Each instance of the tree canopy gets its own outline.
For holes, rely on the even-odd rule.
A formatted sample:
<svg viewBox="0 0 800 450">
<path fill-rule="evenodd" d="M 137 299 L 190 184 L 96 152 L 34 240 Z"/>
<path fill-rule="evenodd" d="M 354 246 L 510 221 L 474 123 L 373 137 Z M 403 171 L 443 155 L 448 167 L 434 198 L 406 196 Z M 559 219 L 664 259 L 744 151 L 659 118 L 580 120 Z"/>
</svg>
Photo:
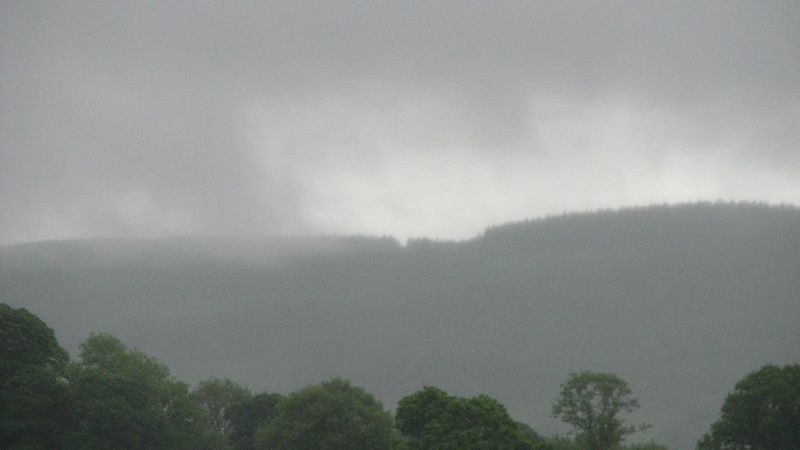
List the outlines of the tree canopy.
<svg viewBox="0 0 800 450">
<path fill-rule="evenodd" d="M 258 428 L 278 415 L 278 405 L 285 399 L 283 395 L 275 393 L 259 393 L 241 402 L 233 404 L 226 410 L 225 417 L 230 423 L 229 436 L 228 434 L 229 443 L 234 449 L 247 450 L 255 448 L 255 435 Z"/>
<path fill-rule="evenodd" d="M 177 448 L 208 448 L 214 446 L 204 424 L 209 418 L 188 398 L 188 384 L 172 379 L 166 366 L 137 350 L 130 350 L 116 337 L 106 334 L 93 334 L 81 346 L 80 362 L 73 365 L 68 376 L 72 402 L 73 422 L 65 441 L 70 448 L 136 448 L 140 449 Z"/>
<path fill-rule="evenodd" d="M 733 391 L 726 398 L 722 406 L 719 420 L 711 425 L 711 429 L 698 444 L 698 449 L 754 449 L 787 450 L 800 448 L 800 364 L 782 366 L 766 365 L 737 382 Z"/>
<path fill-rule="evenodd" d="M 631 396 L 631 390 L 626 382 L 611 373 L 596 373 L 588 371 L 570 374 L 568 381 L 561 385 L 560 397 L 552 407 L 552 417 L 560 418 L 572 426 L 578 442 L 590 450 L 606 450 L 623 441 L 626 436 L 645 426 L 625 426 L 623 420 L 618 416 L 623 412 L 632 412 L 639 408 L 639 401 Z"/>
<path fill-rule="evenodd" d="M 59 435 L 63 427 L 62 418 L 66 414 L 67 386 L 63 381 L 63 373 L 68 360 L 68 354 L 58 343 L 52 330 L 39 318 L 25 309 L 17 309 L 0 303 L 0 448 L 47 448 L 57 445 Z"/>
<path fill-rule="evenodd" d="M 362 388 L 353 386 L 346 380 L 336 378 L 316 385 L 310 385 L 292 393 L 278 405 L 278 415 L 263 425 L 257 432 L 255 442 L 257 448 L 282 449 L 335 449 L 372 450 L 389 449 L 394 441 L 393 422 L 391 414 L 369 393 Z"/>
<path fill-rule="evenodd" d="M 520 430 L 501 403 L 487 395 L 465 398 L 451 396 L 442 390 L 434 387 L 424 387 L 423 389 L 400 400 L 396 414 L 397 427 L 405 439 L 403 447 L 409 449 L 533 449 L 538 447 L 529 429 Z"/>
<path fill-rule="evenodd" d="M 46 325 L 40 318 L 23 308 L 13 308 L 9 305 L 0 303 L 0 347 L 0 380 L 10 376 L 22 368 L 44 368 L 57 369 L 62 368 L 68 360 L 68 353 L 58 344 L 53 330 Z"/>
<path fill-rule="evenodd" d="M 247 388 L 241 386 L 229 379 L 220 379 L 212 377 L 202 381 L 191 391 L 191 398 L 206 412 L 210 419 L 213 429 L 227 438 L 230 434 L 232 423 L 230 418 L 228 412 L 232 406 L 249 400 L 252 396 L 250 392 Z"/>
<path fill-rule="evenodd" d="M 79 360 L 72 362 L 57 342 L 53 330 L 32 313 L 0 303 L 0 448 L 12 449 L 47 448 L 226 449 L 376 449 L 417 450 L 427 449 L 590 450 L 601 449 L 664 450 L 658 443 L 621 445 L 623 438 L 638 428 L 625 425 L 618 414 L 639 408 L 626 382 L 611 373 L 571 373 L 551 411 L 575 428 L 575 440 L 557 435 L 547 440 L 529 426 L 513 420 L 502 403 L 484 394 L 468 398 L 456 397 L 430 385 L 400 400 L 394 418 L 369 392 L 340 378 L 305 387 L 287 395 L 264 393 L 255 394 L 231 380 L 212 377 L 198 383 L 194 389 L 173 377 L 166 365 L 106 333 L 92 333 L 80 346 Z M 800 406 L 800 366 L 767 366 L 740 381 L 722 409 L 722 417 L 699 445 L 701 449 L 769 448 L 773 449 L 796 448 Z"/>
</svg>

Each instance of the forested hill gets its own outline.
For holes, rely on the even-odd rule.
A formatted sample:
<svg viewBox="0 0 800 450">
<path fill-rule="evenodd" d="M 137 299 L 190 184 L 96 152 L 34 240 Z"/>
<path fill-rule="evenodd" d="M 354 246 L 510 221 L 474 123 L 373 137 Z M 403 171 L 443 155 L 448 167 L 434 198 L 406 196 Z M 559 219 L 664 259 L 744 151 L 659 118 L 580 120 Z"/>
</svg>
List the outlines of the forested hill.
<svg viewBox="0 0 800 450">
<path fill-rule="evenodd" d="M 740 242 L 761 238 L 763 244 L 776 243 L 792 236 L 796 237 L 800 210 L 794 207 L 773 207 L 757 204 L 701 203 L 673 206 L 668 205 L 578 214 L 572 214 L 505 225 L 489 228 L 477 241 L 485 248 L 506 252 L 513 249 L 525 251 L 552 251 L 556 252 L 601 250 L 614 252 L 651 250 L 668 251 L 677 245 L 682 247 L 698 245 L 708 247 L 726 243 L 735 245 Z"/>
<path fill-rule="evenodd" d="M 629 381 L 642 406 L 634 422 L 646 421 L 654 425 L 647 437 L 674 448 L 690 448 L 716 418 L 726 393 L 739 378 L 767 363 L 786 364 L 800 362 L 800 208 L 722 203 L 651 207 L 560 216 L 492 227 L 474 239 L 458 242 L 413 239 L 404 246 L 391 238 L 339 237 L 245 239 L 222 237 L 195 237 L 155 240 L 100 240 L 41 242 L 0 248 L 0 302 L 30 310 L 55 330 L 59 340 L 72 354 L 91 331 L 107 331 L 168 365 L 178 378 L 192 382 L 213 376 L 230 378 L 257 391 L 285 392 L 335 376 L 344 377 L 372 392 L 390 408 L 400 398 L 428 384 L 465 397 L 485 393 L 503 402 L 516 419 L 526 421 L 543 435 L 567 430 L 548 413 L 566 374 L 583 369 L 612 372 Z"/>
</svg>

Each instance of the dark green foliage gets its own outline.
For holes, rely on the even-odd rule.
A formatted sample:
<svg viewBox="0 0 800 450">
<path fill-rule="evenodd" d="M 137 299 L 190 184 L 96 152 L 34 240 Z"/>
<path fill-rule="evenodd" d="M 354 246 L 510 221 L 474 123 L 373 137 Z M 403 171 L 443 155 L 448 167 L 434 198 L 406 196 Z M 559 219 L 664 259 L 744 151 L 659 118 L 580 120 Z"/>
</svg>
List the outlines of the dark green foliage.
<svg viewBox="0 0 800 450">
<path fill-rule="evenodd" d="M 624 446 L 622 446 L 620 450 L 669 450 L 667 447 L 657 443 L 650 441 L 652 442 L 640 444 L 631 444 Z"/>
<path fill-rule="evenodd" d="M 229 443 L 234 449 L 241 450 L 250 450 L 255 448 L 254 437 L 258 427 L 264 424 L 275 417 L 278 412 L 278 405 L 284 398 L 281 394 L 260 393 L 248 399 L 230 406 L 226 411 L 225 418 L 230 422 L 229 439 Z"/>
<path fill-rule="evenodd" d="M 27 448 L 59 448 L 60 438 L 65 428 L 64 419 L 71 412 L 67 400 L 67 386 L 63 381 L 55 377 L 49 371 L 38 369 L 27 369 L 18 371 L 6 379 L 0 388 L 0 448 L 6 449 Z"/>
<path fill-rule="evenodd" d="M 544 448 L 548 450 L 588 450 L 587 442 L 582 442 L 570 437 L 559 435 L 555 435 L 547 439 L 546 439 Z M 665 446 L 652 441 L 647 443 L 617 444 L 610 447 L 610 450 L 670 450 Z"/>
<path fill-rule="evenodd" d="M 631 397 L 631 391 L 627 383 L 611 373 L 595 373 L 588 371 L 572 373 L 566 383 L 562 384 L 560 396 L 552 408 L 552 415 L 573 426 L 577 442 L 589 450 L 607 450 L 622 442 L 626 436 L 635 432 L 638 428 L 634 426 L 624 426 L 619 414 L 623 412 L 632 412 L 639 408 L 638 400 Z"/>
<path fill-rule="evenodd" d="M 401 447 L 408 449 L 453 449 L 530 449 L 539 448 L 538 443 L 529 427 L 521 428 L 511 418 L 503 405 L 485 394 L 470 398 L 454 397 L 435 387 L 426 387 L 421 390 L 400 400 L 396 415 L 397 428 L 405 439 Z"/>
<path fill-rule="evenodd" d="M 130 350 L 115 337 L 105 334 L 92 334 L 81 346 L 81 362 L 72 366 L 67 377 L 70 385 L 71 423 L 64 440 L 68 448 L 134 448 L 138 449 L 183 448 L 215 448 L 221 444 L 222 439 L 209 432 L 209 418 L 188 396 L 188 385 L 173 379 L 164 365 L 136 350 Z"/>
<path fill-rule="evenodd" d="M 389 449 L 394 441 L 392 417 L 372 395 L 361 388 L 352 386 L 349 381 L 336 378 L 317 385 L 311 385 L 292 393 L 278 405 L 278 415 L 266 423 L 257 431 L 255 440 L 256 448 L 286 450 L 304 449 L 311 450 L 335 449 L 372 450 Z"/>
<path fill-rule="evenodd" d="M 4 303 L 0 303 L 0 365 L 0 382 L 4 378 L 11 375 L 17 370 L 26 367 L 35 367 L 55 369 L 63 368 L 68 360 L 67 352 L 57 343 L 54 332 L 40 319 L 23 308 L 15 309 Z"/>
<path fill-rule="evenodd" d="M 0 448 L 8 449 L 19 448 L 57 448 L 60 434 L 63 430 L 63 418 L 67 413 L 67 386 L 62 376 L 69 355 L 57 343 L 53 330 L 37 317 L 24 309 L 16 309 L 0 303 Z"/>
<path fill-rule="evenodd" d="M 712 425 L 710 433 L 705 435 L 698 445 L 699 449 L 717 449 L 790 450 L 800 448 L 800 364 L 783 366 L 767 365 L 748 375 L 737 383 L 733 392 L 728 395 L 721 409 L 720 419 Z"/>
<path fill-rule="evenodd" d="M 426 386 L 421 390 L 399 400 L 396 416 L 397 429 L 405 436 L 422 441 L 425 434 L 441 434 L 437 421 L 443 417 L 451 399 L 446 392 L 438 388 Z"/>
<path fill-rule="evenodd" d="M 199 383 L 197 387 L 192 390 L 191 395 L 192 400 L 209 416 L 213 430 L 223 436 L 227 440 L 230 434 L 231 422 L 227 415 L 228 410 L 234 405 L 245 402 L 251 398 L 249 390 L 241 386 L 229 379 L 220 379 L 213 377 Z"/>
<path fill-rule="evenodd" d="M 521 422 L 516 422 L 515 424 L 518 432 L 523 435 L 530 439 L 533 443 L 541 444 L 546 443 L 547 439 L 534 430 L 531 426 L 525 423 Z"/>
</svg>

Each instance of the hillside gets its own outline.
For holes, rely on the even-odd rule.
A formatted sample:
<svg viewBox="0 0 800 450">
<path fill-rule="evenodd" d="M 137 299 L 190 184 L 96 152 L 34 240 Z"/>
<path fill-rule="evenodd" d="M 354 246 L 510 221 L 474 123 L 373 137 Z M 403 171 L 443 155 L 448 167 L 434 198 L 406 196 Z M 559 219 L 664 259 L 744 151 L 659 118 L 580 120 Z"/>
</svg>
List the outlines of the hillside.
<svg viewBox="0 0 800 450">
<path fill-rule="evenodd" d="M 800 362 L 800 209 L 749 204 L 692 204 L 566 215 L 493 227 L 474 239 L 461 242 L 413 240 L 404 246 L 391 238 L 339 237 L 241 239 L 222 237 L 193 237 L 156 240 L 104 240 L 44 242 L 0 247 L 0 302 L 29 309 L 54 328 L 60 342 L 75 356 L 77 345 L 92 331 L 106 331 L 166 363 L 178 378 L 191 382 L 213 376 L 230 378 L 257 391 L 286 392 L 336 375 L 372 391 L 388 407 L 425 385 L 437 386 L 455 395 L 487 394 L 507 405 L 512 415 L 545 435 L 567 430 L 548 414 L 567 373 L 580 370 L 611 371 L 628 381 L 643 406 L 634 420 L 654 424 L 647 437 L 674 448 L 690 448 L 716 417 L 725 395 L 739 378 L 766 363 L 783 364 Z"/>
</svg>

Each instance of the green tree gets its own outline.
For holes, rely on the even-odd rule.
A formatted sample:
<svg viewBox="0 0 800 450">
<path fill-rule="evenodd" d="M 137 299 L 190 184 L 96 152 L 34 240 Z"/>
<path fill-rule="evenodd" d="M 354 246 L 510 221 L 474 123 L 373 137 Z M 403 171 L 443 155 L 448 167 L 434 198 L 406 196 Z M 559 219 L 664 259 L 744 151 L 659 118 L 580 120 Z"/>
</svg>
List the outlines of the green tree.
<svg viewBox="0 0 800 450">
<path fill-rule="evenodd" d="M 222 439 L 210 432 L 208 416 L 188 397 L 188 385 L 172 378 L 167 367 L 137 350 L 129 350 L 119 339 L 107 334 L 92 334 L 81 346 L 81 362 L 73 365 L 68 375 L 70 390 L 73 422 L 69 434 L 64 438 L 68 448 L 135 448 L 140 449 L 179 448 L 215 448 L 221 445 Z"/>
<path fill-rule="evenodd" d="M 552 407 L 552 415 L 571 425 L 576 436 L 577 443 L 584 448 L 591 450 L 608 450 L 623 441 L 626 436 L 646 427 L 646 425 L 634 426 L 623 426 L 623 420 L 618 416 L 622 412 L 632 412 L 639 408 L 638 400 L 631 397 L 631 390 L 626 382 L 611 373 L 595 373 L 587 371 L 572 373 L 567 382 L 561 385 L 560 397 Z"/>
<path fill-rule="evenodd" d="M 317 385 L 311 385 L 292 393 L 278 405 L 278 413 L 275 418 L 267 422 L 256 433 L 256 448 L 283 449 L 352 449 L 377 450 L 390 448 L 394 439 L 392 417 L 372 395 L 361 388 L 352 386 L 349 381 L 336 378 Z"/>
<path fill-rule="evenodd" d="M 555 435 L 546 440 L 546 448 L 549 450 L 584 450 L 586 446 L 577 442 L 573 439 L 567 436 Z M 670 450 L 666 447 L 653 441 L 646 443 L 636 443 L 624 445 L 620 444 L 615 445 L 611 448 L 615 450 Z"/>
<path fill-rule="evenodd" d="M 212 428 L 227 439 L 229 435 L 231 424 L 230 419 L 225 415 L 232 405 L 243 402 L 251 398 L 251 394 L 247 388 L 241 386 L 229 379 L 220 379 L 212 377 L 208 379 L 201 381 L 196 388 L 192 390 L 191 395 L 192 400 L 198 404 L 208 415 L 210 419 Z"/>
<path fill-rule="evenodd" d="M 405 437 L 422 446 L 441 440 L 446 433 L 445 427 L 440 420 L 445 417 L 445 413 L 451 401 L 450 396 L 444 391 L 435 387 L 425 386 L 423 389 L 401 399 L 398 403 L 398 407 L 396 411 L 396 427 Z"/>
<path fill-rule="evenodd" d="M 517 431 L 521 434 L 528 437 L 532 441 L 538 444 L 546 443 L 547 439 L 534 430 L 531 426 L 525 423 L 521 422 L 515 422 Z"/>
<path fill-rule="evenodd" d="M 67 352 L 58 344 L 53 330 L 46 325 L 40 318 L 23 308 L 16 309 L 4 303 L 0 303 L 0 347 L 0 382 L 7 377 L 13 375 L 15 371 L 29 367 L 46 368 L 56 371 L 64 368 L 69 358 Z"/>
<path fill-rule="evenodd" d="M 54 332 L 38 317 L 22 308 L 17 309 L 0 302 L 0 448 L 57 448 L 63 429 L 63 418 L 67 412 L 66 393 L 67 386 L 63 379 L 63 372 L 68 361 L 68 354 L 57 342 Z"/>
<path fill-rule="evenodd" d="M 424 387 L 423 389 L 400 400 L 396 415 L 397 428 L 406 440 L 402 446 L 409 449 L 533 449 L 539 447 L 534 436 L 539 436 L 529 427 L 522 427 L 513 421 L 502 404 L 488 396 L 482 395 L 470 398 L 461 398 L 449 395 L 440 389 L 433 387 Z"/>
<path fill-rule="evenodd" d="M 711 429 L 698 444 L 698 449 L 754 449 L 787 450 L 800 448 L 800 364 L 783 366 L 767 365 L 745 377 L 736 384 L 733 392 L 728 395 L 722 405 L 720 419 L 711 425 Z"/>
<path fill-rule="evenodd" d="M 241 450 L 250 450 L 255 448 L 254 439 L 257 428 L 275 417 L 278 412 L 278 405 L 285 397 L 275 393 L 259 393 L 246 400 L 232 405 L 227 409 L 225 414 L 226 420 L 230 423 L 229 436 L 229 443 L 234 449 Z"/>
<path fill-rule="evenodd" d="M 666 447 L 653 441 L 649 442 L 650 443 L 631 444 L 622 447 L 621 450 L 670 450 Z"/>
</svg>

